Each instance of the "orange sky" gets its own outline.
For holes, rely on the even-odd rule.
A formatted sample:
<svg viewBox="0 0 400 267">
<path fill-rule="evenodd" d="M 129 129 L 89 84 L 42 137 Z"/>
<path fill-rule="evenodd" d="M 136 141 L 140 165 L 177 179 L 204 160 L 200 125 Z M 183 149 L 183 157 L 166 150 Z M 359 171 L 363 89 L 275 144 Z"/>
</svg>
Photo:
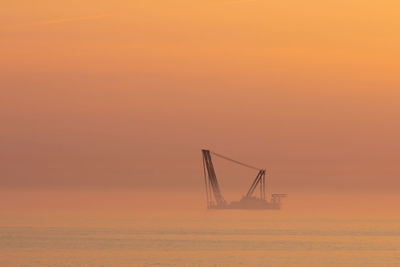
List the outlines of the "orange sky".
<svg viewBox="0 0 400 267">
<path fill-rule="evenodd" d="M 134 188 L 142 190 L 203 189 L 200 148 L 205 147 L 266 169 L 271 175 L 273 191 L 286 192 L 371 191 L 394 192 L 399 185 L 399 137 L 400 34 L 399 1 L 264 1 L 260 0 L 176 1 L 69 1 L 65 4 L 55 1 L 7 1 L 0 10 L 0 123 L 0 188 L 127 188 Z M 238 190 L 249 185 L 254 173 L 242 171 L 218 161 L 216 166 L 225 190 Z"/>
</svg>

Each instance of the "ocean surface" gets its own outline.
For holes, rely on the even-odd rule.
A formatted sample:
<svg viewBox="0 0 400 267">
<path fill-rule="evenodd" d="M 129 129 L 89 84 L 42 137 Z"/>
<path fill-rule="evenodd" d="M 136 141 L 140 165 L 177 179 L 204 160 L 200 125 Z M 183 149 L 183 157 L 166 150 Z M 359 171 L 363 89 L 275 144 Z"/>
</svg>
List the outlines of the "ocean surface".
<svg viewBox="0 0 400 267">
<path fill-rule="evenodd" d="M 0 266 L 400 266 L 400 219 L 334 217 L 304 215 L 286 216 L 278 212 L 268 211 L 261 214 L 251 211 L 203 212 L 189 216 L 170 213 L 164 211 L 163 215 L 142 216 L 136 215 L 90 216 L 84 214 L 76 217 L 66 216 L 57 216 L 57 220 L 35 215 L 36 220 L 21 217 L 17 220 L 3 217 L 0 229 Z"/>
</svg>

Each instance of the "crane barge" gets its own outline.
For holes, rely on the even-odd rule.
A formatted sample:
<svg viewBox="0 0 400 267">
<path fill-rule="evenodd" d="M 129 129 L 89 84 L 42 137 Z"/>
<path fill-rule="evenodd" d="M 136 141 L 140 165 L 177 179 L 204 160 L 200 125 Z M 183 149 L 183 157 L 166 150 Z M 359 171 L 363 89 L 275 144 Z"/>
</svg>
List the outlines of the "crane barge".
<svg viewBox="0 0 400 267">
<path fill-rule="evenodd" d="M 274 209 L 276 210 L 281 208 L 281 198 L 286 197 L 286 194 L 272 194 L 269 201 L 266 200 L 266 192 L 265 188 L 266 184 L 266 170 L 257 168 L 252 166 L 227 157 L 220 154 L 203 149 L 202 151 L 205 187 L 206 188 L 207 204 L 207 209 Z M 240 165 L 249 168 L 259 171 L 257 175 L 246 194 L 238 201 L 233 201 L 229 203 L 223 198 L 212 161 L 211 154 L 213 155 Z M 258 197 L 255 193 L 257 186 L 259 189 Z"/>
</svg>

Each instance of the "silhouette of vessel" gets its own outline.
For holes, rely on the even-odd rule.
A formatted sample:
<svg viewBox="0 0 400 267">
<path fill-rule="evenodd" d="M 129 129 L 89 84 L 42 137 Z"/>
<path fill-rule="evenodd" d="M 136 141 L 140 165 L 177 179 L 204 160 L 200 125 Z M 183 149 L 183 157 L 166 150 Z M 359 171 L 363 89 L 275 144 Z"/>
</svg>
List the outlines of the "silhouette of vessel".
<svg viewBox="0 0 400 267">
<path fill-rule="evenodd" d="M 269 201 L 266 200 L 266 194 L 265 185 L 266 187 L 265 169 L 260 169 L 252 166 L 227 157 L 220 154 L 203 149 L 202 151 L 203 159 L 204 178 L 207 198 L 207 208 L 210 209 L 272 209 L 279 210 L 281 207 L 281 199 L 287 196 L 286 194 L 272 194 Z M 229 203 L 223 198 L 216 175 L 211 157 L 211 154 L 224 159 L 248 168 L 254 169 L 258 171 L 257 175 L 250 187 L 246 195 L 244 195 L 240 201 L 233 201 Z M 259 194 L 257 197 L 255 193 L 257 186 L 259 189 Z"/>
</svg>

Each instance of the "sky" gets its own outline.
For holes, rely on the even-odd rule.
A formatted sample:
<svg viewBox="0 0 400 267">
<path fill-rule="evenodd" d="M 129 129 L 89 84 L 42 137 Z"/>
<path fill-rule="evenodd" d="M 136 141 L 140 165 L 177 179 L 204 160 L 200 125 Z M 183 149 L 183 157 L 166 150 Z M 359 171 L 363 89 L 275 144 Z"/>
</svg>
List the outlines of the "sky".
<svg viewBox="0 0 400 267">
<path fill-rule="evenodd" d="M 266 169 L 272 192 L 370 192 L 395 193 L 400 186 L 398 165 L 400 124 L 398 100 L 400 96 L 400 34 L 399 1 L 265 1 L 261 0 L 175 1 L 102 1 L 28 1 L 16 0 L 3 3 L 0 13 L 0 148 L 0 188 L 39 189 L 53 188 L 92 189 L 126 188 L 144 191 L 166 191 L 203 190 L 201 149 L 205 148 Z M 256 173 L 215 159 L 215 167 L 225 191 L 246 191 Z"/>
</svg>

